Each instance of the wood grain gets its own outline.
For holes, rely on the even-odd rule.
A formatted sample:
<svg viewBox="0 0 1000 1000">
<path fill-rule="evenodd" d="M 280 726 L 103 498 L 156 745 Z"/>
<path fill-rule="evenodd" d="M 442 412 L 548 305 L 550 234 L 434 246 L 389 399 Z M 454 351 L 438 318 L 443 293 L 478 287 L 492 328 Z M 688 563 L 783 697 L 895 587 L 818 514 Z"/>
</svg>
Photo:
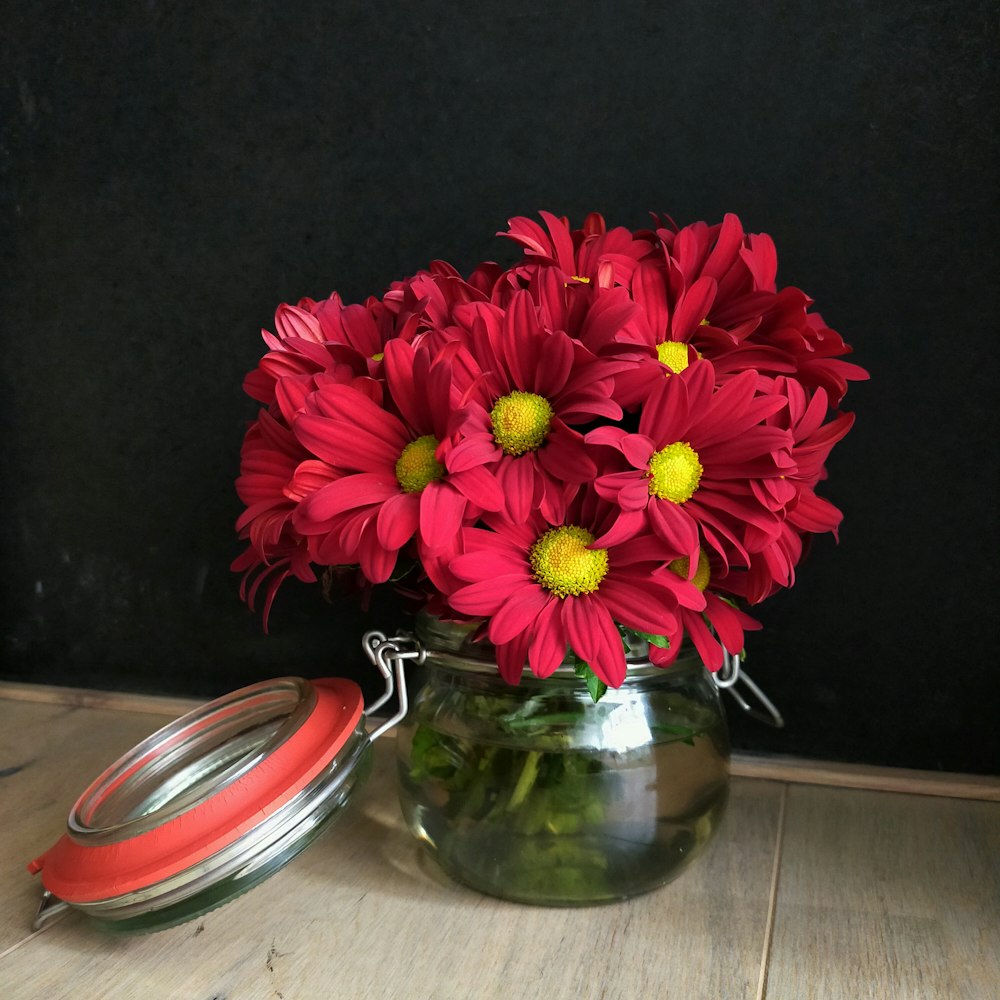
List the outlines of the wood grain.
<svg viewBox="0 0 1000 1000">
<path fill-rule="evenodd" d="M 0 699 L 55 704 L 83 708 L 98 708 L 168 716 L 176 718 L 198 707 L 207 700 L 89 689 L 4 681 L 0 681 Z"/>
<path fill-rule="evenodd" d="M 1000 778 L 987 775 L 971 775 L 804 759 L 780 755 L 753 755 L 736 753 L 732 760 L 732 773 L 739 776 L 814 785 L 893 792 L 1000 802 Z"/>
<path fill-rule="evenodd" d="M 736 779 L 726 823 L 706 855 L 670 886 L 628 903 L 574 910 L 526 907 L 490 899 L 454 885 L 428 860 L 404 828 L 395 798 L 393 744 L 380 740 L 370 783 L 339 825 L 271 880 L 234 902 L 190 924 L 141 938 L 108 938 L 75 914 L 34 936 L 0 960 L 4 1000 L 100 996 L 104 998 L 307 998 L 485 1000 L 543 996 L 550 1000 L 625 1000 L 654 995 L 665 1000 L 740 1000 L 755 996 L 765 927 L 781 785 Z M 150 730 L 150 717 L 80 708 L 60 723 L 51 717 L 55 706 L 22 705 L 18 712 L 5 711 L 12 743 L 24 740 L 39 755 L 17 799 L 4 797 L 17 831 L 0 830 L 4 856 L 13 860 L 1 873 L 8 941 L 30 923 L 37 887 L 20 865 L 53 837 L 69 805 L 113 747 L 116 754 Z M 40 794 L 48 802 L 43 809 L 29 807 Z"/>
<path fill-rule="evenodd" d="M 772 950 L 766 992 L 767 1000 L 995 1000 L 1000 994 L 1000 809 L 994 804 L 877 793 L 791 786 L 787 805 Z"/>
<path fill-rule="evenodd" d="M 1000 778 L 986 775 L 969 775 L 814 760 L 782 755 L 758 755 L 737 752 L 733 754 L 731 771 L 734 776 L 838 787 L 880 790 L 947 797 L 967 798 L 1000 802 Z M 35 702 L 146 713 L 176 718 L 199 706 L 204 700 L 155 695 L 0 681 L 0 699 Z"/>
<path fill-rule="evenodd" d="M 51 846 L 65 830 L 66 819 L 72 805 L 93 778 L 125 751 L 165 723 L 149 715 L 96 709 L 83 709 L 57 704 L 0 701 L 0 896 L 0 952 L 28 936 L 40 893 L 38 880 L 27 874 L 25 864 Z"/>
<path fill-rule="evenodd" d="M 231 904 L 187 925 L 142 938 L 116 939 L 94 929 L 76 914 L 35 935 L 29 932 L 39 887 L 23 865 L 60 835 L 72 801 L 105 765 L 166 721 L 152 713 L 0 698 L 0 996 L 14 1000 L 74 998 L 305 998 L 485 1000 L 543 996 L 548 1000 L 627 1000 L 649 996 L 681 1000 L 995 1000 L 1000 994 L 1000 804 L 736 778 L 727 822 L 707 854 L 675 883 L 630 903 L 580 910 L 538 909 L 493 900 L 455 886 L 442 875 L 403 828 L 395 798 L 393 742 L 378 741 L 374 775 L 340 825 L 267 883 Z"/>
</svg>

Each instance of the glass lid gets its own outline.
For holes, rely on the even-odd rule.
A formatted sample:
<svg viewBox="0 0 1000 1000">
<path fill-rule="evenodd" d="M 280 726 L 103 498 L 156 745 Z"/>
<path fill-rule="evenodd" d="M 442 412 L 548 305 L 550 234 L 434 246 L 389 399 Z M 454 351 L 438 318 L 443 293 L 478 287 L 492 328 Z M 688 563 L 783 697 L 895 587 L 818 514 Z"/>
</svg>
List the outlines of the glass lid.
<svg viewBox="0 0 1000 1000">
<path fill-rule="evenodd" d="M 311 680 L 286 677 L 250 685 L 198 708 L 154 733 L 116 761 L 87 788 L 70 811 L 66 833 L 49 849 L 29 863 L 27 870 L 42 877 L 43 897 L 33 924 L 35 930 L 72 907 L 112 931 L 125 933 L 158 930 L 193 918 L 237 897 L 281 868 L 337 819 L 369 771 L 372 742 L 402 719 L 408 708 L 404 671 L 406 661 L 423 662 L 424 652 L 411 636 L 368 632 L 362 646 L 386 684 L 383 694 L 366 709 L 359 685 L 342 678 Z M 369 733 L 364 721 L 396 693 L 399 710 Z"/>
<path fill-rule="evenodd" d="M 361 689 L 346 679 L 309 680 L 287 677 L 248 686 L 197 709 L 159 730 L 121 757 L 91 784 L 71 809 L 66 832 L 53 847 L 30 863 L 29 870 L 40 874 L 44 891 L 36 928 L 67 907 L 77 908 L 114 931 L 156 930 L 186 920 L 218 906 L 255 885 L 288 862 L 336 818 L 367 771 L 371 742 L 365 729 Z"/>
</svg>

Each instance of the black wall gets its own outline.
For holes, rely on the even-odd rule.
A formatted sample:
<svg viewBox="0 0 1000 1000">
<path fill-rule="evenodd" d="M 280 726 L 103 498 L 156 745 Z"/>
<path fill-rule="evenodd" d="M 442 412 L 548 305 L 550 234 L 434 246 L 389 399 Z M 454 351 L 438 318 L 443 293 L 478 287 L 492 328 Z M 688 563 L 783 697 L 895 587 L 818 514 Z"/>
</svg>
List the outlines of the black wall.
<svg viewBox="0 0 1000 1000">
<path fill-rule="evenodd" d="M 367 615 L 293 582 L 278 597 L 269 638 L 241 604 L 228 564 L 240 548 L 231 528 L 240 508 L 232 489 L 243 428 L 256 411 L 239 389 L 278 302 L 339 291 L 354 301 L 441 255 L 463 268 L 512 251 L 490 235 L 510 216 L 547 208 L 577 221 L 599 209 L 615 224 L 644 225 L 647 210 L 667 211 L 682 223 L 736 211 L 750 230 L 771 232 L 780 250 L 779 282 L 804 287 L 874 375 L 847 395 L 858 426 L 834 452 L 825 494 L 846 512 L 840 546 L 820 538 L 794 589 L 759 609 L 767 630 L 752 641 L 749 667 L 790 719 L 780 734 L 734 718 L 737 744 L 754 749 L 949 770 L 998 770 L 995 581 L 997 563 L 995 357 L 998 267 L 995 2 L 840 0 L 824 3 L 679 2 L 475 5 L 327 2 L 7 3 L 3 31 L 2 211 L 3 321 L 2 674 L 5 679 L 208 695 L 279 673 L 365 672 L 357 641 L 369 624 L 392 627 L 399 615 L 391 597 Z"/>
</svg>

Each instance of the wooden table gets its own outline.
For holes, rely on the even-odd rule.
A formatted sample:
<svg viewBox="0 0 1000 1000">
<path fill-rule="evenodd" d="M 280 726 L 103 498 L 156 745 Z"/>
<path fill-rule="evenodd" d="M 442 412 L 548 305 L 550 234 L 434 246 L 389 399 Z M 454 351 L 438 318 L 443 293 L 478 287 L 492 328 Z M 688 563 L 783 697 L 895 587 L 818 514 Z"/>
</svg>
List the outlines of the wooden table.
<svg viewBox="0 0 1000 1000">
<path fill-rule="evenodd" d="M 47 700 L 24 700 L 24 689 L 0 691 L 0 997 L 219 1000 L 345 998 L 612 1000 L 996 1000 L 1000 995 L 1000 801 L 1000 783 L 988 778 L 893 777 L 893 773 L 844 768 L 844 784 L 906 787 L 974 798 L 831 787 L 813 783 L 832 769 L 737 761 L 736 772 L 782 775 L 796 780 L 735 777 L 727 820 L 708 853 L 670 886 L 628 903 L 578 910 L 534 908 L 493 900 L 452 884 L 429 862 L 403 827 L 395 797 L 391 740 L 380 740 L 370 783 L 342 821 L 284 870 L 242 898 L 189 924 L 140 938 L 107 937 L 74 913 L 35 934 L 29 931 L 40 889 L 23 865 L 59 837 L 70 805 L 99 769 L 166 721 L 151 712 L 177 712 L 183 703 L 54 695 Z"/>
</svg>

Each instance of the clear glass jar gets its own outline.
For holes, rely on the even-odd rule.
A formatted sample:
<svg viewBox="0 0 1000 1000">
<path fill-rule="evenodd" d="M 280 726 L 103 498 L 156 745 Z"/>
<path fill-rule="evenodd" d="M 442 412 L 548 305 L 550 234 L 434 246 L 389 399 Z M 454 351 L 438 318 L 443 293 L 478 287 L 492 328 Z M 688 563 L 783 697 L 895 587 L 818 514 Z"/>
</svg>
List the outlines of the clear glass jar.
<svg viewBox="0 0 1000 1000">
<path fill-rule="evenodd" d="M 423 683 L 397 736 L 401 809 L 410 828 L 449 876 L 486 894 L 541 905 L 584 905 L 619 900 L 649 891 L 676 877 L 706 846 L 723 816 L 728 794 L 729 735 L 717 690 L 698 658 L 681 658 L 666 670 L 649 665 L 645 644 L 631 650 L 627 681 L 594 704 L 584 683 L 567 664 L 542 681 L 526 671 L 519 687 L 507 686 L 488 657 L 490 647 L 471 643 L 473 628 L 425 618 L 418 622 L 418 637 L 426 652 Z"/>
</svg>

